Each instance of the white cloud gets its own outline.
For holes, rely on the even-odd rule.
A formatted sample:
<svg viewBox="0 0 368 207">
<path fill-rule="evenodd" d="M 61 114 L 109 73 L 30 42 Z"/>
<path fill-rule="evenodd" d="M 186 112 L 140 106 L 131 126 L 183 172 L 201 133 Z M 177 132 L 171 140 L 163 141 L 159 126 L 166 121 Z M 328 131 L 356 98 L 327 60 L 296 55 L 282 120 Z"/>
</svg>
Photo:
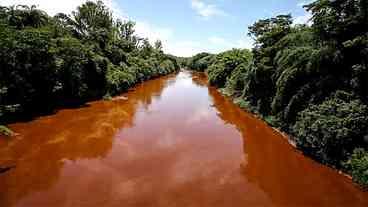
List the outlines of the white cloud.
<svg viewBox="0 0 368 207">
<path fill-rule="evenodd" d="M 203 0 L 191 0 L 191 5 L 198 15 L 206 19 L 209 19 L 210 17 L 217 16 L 227 16 L 226 12 L 225 12 L 217 7 L 217 5 L 205 3 Z"/>
<path fill-rule="evenodd" d="M 221 37 L 213 36 L 208 39 L 210 43 L 220 45 L 225 45 L 229 43 L 224 39 Z"/>
<path fill-rule="evenodd" d="M 312 15 L 310 13 L 306 13 L 306 14 L 299 16 L 295 17 L 293 23 L 296 24 L 307 24 L 309 25 L 313 22 L 311 21 Z"/>
<path fill-rule="evenodd" d="M 214 44 L 212 45 L 218 52 L 222 51 L 227 50 L 234 48 L 244 48 L 251 49 L 254 41 L 250 38 L 249 37 L 245 37 L 240 39 L 235 40 L 227 40 L 221 37 L 215 36 L 211 36 L 213 37 L 208 38 L 209 43 Z"/>
<path fill-rule="evenodd" d="M 250 38 L 246 37 L 234 40 L 230 40 L 217 36 L 208 37 L 207 41 L 190 41 L 182 40 L 178 41 L 173 39 L 174 35 L 165 43 L 164 44 L 165 52 L 178 56 L 185 57 L 189 57 L 202 52 L 218 53 L 235 48 L 243 48 L 252 49 L 254 41 Z"/>
<path fill-rule="evenodd" d="M 182 57 L 189 57 L 195 54 L 205 51 L 205 49 L 200 42 L 193 41 L 189 41 L 183 40 L 185 41 L 179 41 L 171 40 L 165 47 L 165 52 L 171 54 Z"/>
<path fill-rule="evenodd" d="M 254 40 L 249 37 L 244 37 L 246 38 L 239 39 L 237 42 L 238 47 L 241 48 L 251 49 L 253 48 Z"/>
<path fill-rule="evenodd" d="M 312 23 L 312 19 L 311 21 L 312 16 L 310 12 L 304 11 L 306 12 L 302 15 L 296 16 L 294 19 L 293 23 L 294 25 L 299 24 L 304 24 L 311 25 Z M 316 0 L 299 0 L 297 4 L 297 6 L 302 8 L 302 7 L 311 3 L 315 1 Z"/>
<path fill-rule="evenodd" d="M 316 0 L 301 0 L 303 1 L 299 1 L 297 4 L 298 7 L 302 7 L 311 3 L 315 1 Z"/>
<path fill-rule="evenodd" d="M 88 0 L 63 0 L 59 1 L 47 0 L 0 0 L 0 5 L 4 6 L 21 5 L 35 5 L 39 8 L 45 11 L 50 15 L 53 16 L 58 13 L 64 13 L 69 14 L 73 11 L 79 6 L 87 1 Z M 114 15 L 119 17 L 123 17 L 123 14 L 117 3 L 113 0 L 103 0 L 104 3 L 113 11 Z"/>
<path fill-rule="evenodd" d="M 165 52 L 178 56 L 185 57 L 189 57 L 202 52 L 218 53 L 235 48 L 244 48 L 251 49 L 253 45 L 253 40 L 247 37 L 235 40 L 228 40 L 224 38 L 216 36 L 212 36 L 207 39 L 207 41 L 200 42 L 198 41 L 178 41 L 171 39 L 168 42 Z"/>
<path fill-rule="evenodd" d="M 193 125 L 202 123 L 210 119 L 211 117 L 211 109 L 213 108 L 210 108 L 206 105 L 204 105 L 195 110 L 193 114 L 190 116 L 189 117 L 187 121 L 186 119 L 186 124 L 190 126 L 194 126 Z"/>
<path fill-rule="evenodd" d="M 136 28 L 135 26 L 136 33 L 138 36 L 149 39 L 151 43 L 153 43 L 157 40 L 161 40 L 163 43 L 167 43 L 169 40 L 173 35 L 173 31 L 169 28 L 155 26 L 147 22 L 141 21 L 136 21 Z"/>
<path fill-rule="evenodd" d="M 189 57 L 200 52 L 205 51 L 205 48 L 199 42 L 184 40 L 175 40 L 174 33 L 173 29 L 158 26 L 150 24 L 147 22 L 141 21 L 137 21 L 135 29 L 137 35 L 144 38 L 148 38 L 152 45 L 156 40 L 161 40 L 163 44 L 164 51 L 166 53 L 182 57 Z"/>
<path fill-rule="evenodd" d="M 50 15 L 54 15 L 61 12 L 65 13 L 69 13 L 75 9 L 78 6 L 85 2 L 85 0 L 66 0 L 60 1 L 40 0 L 0 0 L 0 5 L 5 6 L 9 6 L 21 4 L 19 5 L 35 5 L 39 7 L 40 9 L 44 10 Z"/>
</svg>

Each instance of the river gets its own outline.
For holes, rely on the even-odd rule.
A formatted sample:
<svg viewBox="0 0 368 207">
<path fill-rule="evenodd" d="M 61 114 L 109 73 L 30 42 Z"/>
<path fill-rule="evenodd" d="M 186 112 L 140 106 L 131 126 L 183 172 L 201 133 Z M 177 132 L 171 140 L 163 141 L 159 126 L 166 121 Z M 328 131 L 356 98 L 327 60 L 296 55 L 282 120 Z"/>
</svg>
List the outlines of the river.
<svg viewBox="0 0 368 207">
<path fill-rule="evenodd" d="M 215 207 L 219 206 L 234 207 L 242 206 L 317 207 L 323 206 L 346 207 L 368 206 L 368 193 L 362 191 L 353 184 L 351 180 L 331 169 L 321 165 L 303 155 L 292 147 L 283 136 L 252 115 L 238 108 L 228 99 L 223 97 L 215 88 L 209 87 L 203 74 L 182 72 L 145 82 L 112 101 L 98 101 L 89 103 L 82 107 L 60 110 L 53 114 L 30 121 L 12 124 L 9 126 L 20 135 L 14 138 L 0 137 L 0 164 L 14 166 L 10 170 L 0 175 L 0 207 L 100 207 L 104 206 L 129 207 Z"/>
</svg>

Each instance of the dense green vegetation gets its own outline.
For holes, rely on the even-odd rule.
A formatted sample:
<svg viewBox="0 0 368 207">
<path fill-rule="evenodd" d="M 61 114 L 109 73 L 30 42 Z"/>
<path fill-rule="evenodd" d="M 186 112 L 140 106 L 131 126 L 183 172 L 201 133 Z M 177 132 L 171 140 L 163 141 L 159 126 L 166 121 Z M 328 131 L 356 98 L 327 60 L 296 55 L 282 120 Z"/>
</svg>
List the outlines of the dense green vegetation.
<svg viewBox="0 0 368 207">
<path fill-rule="evenodd" d="M 291 134 L 298 147 L 306 153 L 321 162 L 344 170 L 352 175 L 354 180 L 363 185 L 368 186 L 368 84 L 368 1 L 364 0 L 318 0 L 304 7 L 312 14 L 311 25 L 294 25 L 291 15 L 280 15 L 272 18 L 259 20 L 249 28 L 249 35 L 256 41 L 251 54 L 246 50 L 233 50 L 217 55 L 202 53 L 188 59 L 187 65 L 189 69 L 207 72 L 210 84 L 219 88 L 227 94 L 233 96 L 236 103 L 247 109 L 257 113 L 272 125 L 281 129 Z"/>
<path fill-rule="evenodd" d="M 15 119 L 19 115 L 51 110 L 60 105 L 69 105 L 82 104 L 89 100 L 112 96 L 126 90 L 136 84 L 145 80 L 170 73 L 180 68 L 175 57 L 164 54 L 162 50 L 162 44 L 159 40 L 152 46 L 147 39 L 141 38 L 135 35 L 134 22 L 116 19 L 104 4 L 100 1 L 94 2 L 90 1 L 80 6 L 71 15 L 61 14 L 51 17 L 34 6 L 30 7 L 24 6 L 0 7 L 0 123 L 6 123 Z"/>
</svg>

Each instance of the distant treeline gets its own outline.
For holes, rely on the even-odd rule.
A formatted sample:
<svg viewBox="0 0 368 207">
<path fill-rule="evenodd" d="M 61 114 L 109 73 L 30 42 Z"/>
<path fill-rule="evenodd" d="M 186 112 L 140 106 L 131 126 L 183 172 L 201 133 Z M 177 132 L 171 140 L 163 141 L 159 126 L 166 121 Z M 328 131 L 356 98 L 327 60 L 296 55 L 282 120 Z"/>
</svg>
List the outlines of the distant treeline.
<svg viewBox="0 0 368 207">
<path fill-rule="evenodd" d="M 14 119 L 17 115 L 21 115 L 55 109 L 56 106 L 82 104 L 89 100 L 112 96 L 124 91 L 136 84 L 151 78 L 170 73 L 180 69 L 175 57 L 164 54 L 162 50 L 162 45 L 159 40 L 152 46 L 148 40 L 136 36 L 134 28 L 135 23 L 114 18 L 111 12 L 101 1 L 90 1 L 78 7 L 71 15 L 61 13 L 51 17 L 43 11 L 38 9 L 34 6 L 30 7 L 21 5 L 9 7 L 0 7 L 0 124 Z"/>
<path fill-rule="evenodd" d="M 192 70 L 205 71 L 208 75 L 210 84 L 218 87 L 226 94 L 233 97 L 236 103 L 250 111 L 256 112 L 270 124 L 283 130 L 291 135 L 299 148 L 308 155 L 321 162 L 350 173 L 355 181 L 368 187 L 368 0 L 319 0 L 304 7 L 312 14 L 311 25 L 294 25 L 291 15 L 280 15 L 272 18 L 259 20 L 249 28 L 249 36 L 255 40 L 255 45 L 252 51 L 235 49 L 216 55 L 205 53 L 199 54 L 187 60 L 187 67 Z"/>
</svg>

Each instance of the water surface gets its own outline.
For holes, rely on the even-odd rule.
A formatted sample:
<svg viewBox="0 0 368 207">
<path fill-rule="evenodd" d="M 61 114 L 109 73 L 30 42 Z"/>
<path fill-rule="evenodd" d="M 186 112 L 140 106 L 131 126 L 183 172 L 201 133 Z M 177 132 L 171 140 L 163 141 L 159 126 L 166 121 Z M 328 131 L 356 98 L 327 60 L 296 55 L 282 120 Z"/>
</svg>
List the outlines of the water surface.
<svg viewBox="0 0 368 207">
<path fill-rule="evenodd" d="M 12 124 L 10 127 L 21 135 L 13 140 L 0 137 L 0 164 L 17 166 L 0 175 L 0 207 L 97 207 L 106 206 L 151 207 L 211 207 L 222 206 L 231 207 L 244 206 L 317 207 L 322 206 L 349 207 L 368 206 L 368 193 L 360 190 L 346 177 L 305 157 L 290 146 L 282 136 L 253 116 L 241 110 L 214 89 L 207 86 L 205 77 L 200 74 L 184 72 L 145 82 L 121 96 L 128 97 L 114 100 L 93 102 L 81 108 L 60 110 L 56 114 L 45 116 L 29 122 Z"/>
</svg>

